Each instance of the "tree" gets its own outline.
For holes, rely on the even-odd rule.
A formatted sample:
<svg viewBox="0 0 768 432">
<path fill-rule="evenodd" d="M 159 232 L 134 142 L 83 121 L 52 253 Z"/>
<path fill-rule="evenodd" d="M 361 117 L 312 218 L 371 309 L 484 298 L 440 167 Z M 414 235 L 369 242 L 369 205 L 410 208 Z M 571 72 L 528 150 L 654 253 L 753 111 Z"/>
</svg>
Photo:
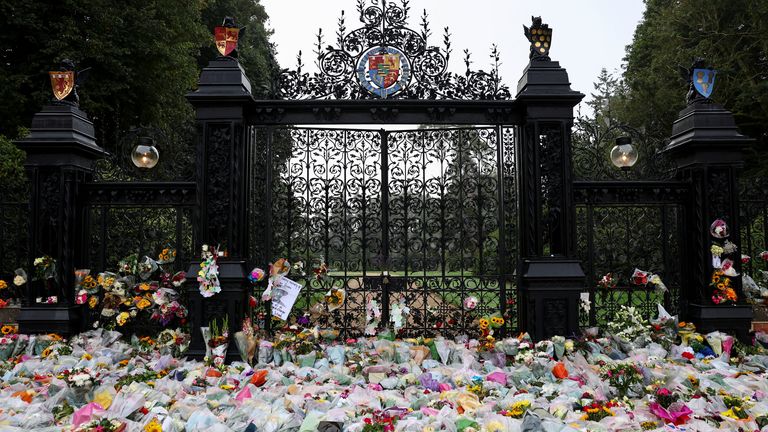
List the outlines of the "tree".
<svg viewBox="0 0 768 432">
<path fill-rule="evenodd" d="M 703 57 L 719 71 L 712 98 L 733 112 L 740 130 L 758 141 L 748 165 L 752 171 L 768 173 L 768 164 L 763 163 L 768 151 L 768 2 L 760 0 L 736 0 L 728 2 L 712 2 L 703 7 L 701 3 L 684 0 L 647 0 L 643 21 L 637 27 L 632 44 L 627 47 L 626 68 L 623 77 L 627 87 L 626 105 L 617 108 L 619 118 L 636 127 L 644 126 L 649 135 L 660 141 L 669 137 L 672 123 L 685 104 L 686 88 L 677 71 L 677 65 L 689 66 L 694 56 Z"/>
</svg>

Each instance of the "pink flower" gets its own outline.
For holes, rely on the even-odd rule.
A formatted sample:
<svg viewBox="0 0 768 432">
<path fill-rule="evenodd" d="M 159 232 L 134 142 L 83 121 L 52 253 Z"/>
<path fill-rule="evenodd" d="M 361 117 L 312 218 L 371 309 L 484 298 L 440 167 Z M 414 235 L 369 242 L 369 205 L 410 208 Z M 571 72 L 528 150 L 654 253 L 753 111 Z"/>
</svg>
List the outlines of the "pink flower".
<svg viewBox="0 0 768 432">
<path fill-rule="evenodd" d="M 661 388 L 657 390 L 657 395 L 663 396 L 667 396 L 671 395 L 671 392 L 666 388 Z"/>
<path fill-rule="evenodd" d="M 768 251 L 762 251 L 759 255 L 760 258 L 764 261 L 768 262 Z"/>
<path fill-rule="evenodd" d="M 473 296 L 469 296 L 464 299 L 463 304 L 465 309 L 469 310 L 473 310 L 477 307 L 478 303 L 479 302 L 477 298 Z"/>
<path fill-rule="evenodd" d="M 748 255 L 742 254 L 741 257 L 741 262 L 744 264 L 748 264 L 751 259 L 752 258 Z"/>
</svg>

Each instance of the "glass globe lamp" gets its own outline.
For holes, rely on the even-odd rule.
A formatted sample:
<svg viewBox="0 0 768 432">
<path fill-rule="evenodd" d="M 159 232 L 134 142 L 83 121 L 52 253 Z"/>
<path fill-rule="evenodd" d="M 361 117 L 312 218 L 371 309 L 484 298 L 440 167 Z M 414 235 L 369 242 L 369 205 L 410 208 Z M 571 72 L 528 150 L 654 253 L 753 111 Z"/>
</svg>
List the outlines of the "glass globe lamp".
<svg viewBox="0 0 768 432">
<path fill-rule="evenodd" d="M 628 170 L 633 166 L 634 166 L 638 159 L 638 153 L 634 146 L 631 143 L 631 138 L 627 137 L 621 137 L 616 139 L 616 144 L 612 149 L 610 154 L 611 162 L 617 167 L 623 170 Z"/>
<path fill-rule="evenodd" d="M 144 137 L 140 137 L 137 144 L 132 151 L 131 158 L 134 165 L 139 168 L 150 169 L 157 165 L 159 158 L 159 153 L 151 138 Z"/>
</svg>

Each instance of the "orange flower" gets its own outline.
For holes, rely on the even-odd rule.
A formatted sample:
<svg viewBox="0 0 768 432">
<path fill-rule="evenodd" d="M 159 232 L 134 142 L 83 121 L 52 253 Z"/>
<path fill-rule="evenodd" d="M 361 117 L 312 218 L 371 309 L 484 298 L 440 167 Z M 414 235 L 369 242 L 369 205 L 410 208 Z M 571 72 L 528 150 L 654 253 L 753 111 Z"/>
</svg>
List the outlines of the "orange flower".
<svg viewBox="0 0 768 432">
<path fill-rule="evenodd" d="M 136 303 L 137 308 L 141 310 L 145 309 L 150 306 L 151 306 L 152 303 L 148 300 L 145 298 L 140 298 Z"/>
<path fill-rule="evenodd" d="M 4 334 L 2 335 L 7 335 L 16 333 L 17 328 L 13 325 L 3 325 L 0 329 L 0 333 Z"/>
<path fill-rule="evenodd" d="M 4 280 L 0 280 L 0 290 L 7 288 L 8 285 L 7 284 Z"/>
<path fill-rule="evenodd" d="M 727 288 L 725 292 L 727 300 L 735 301 L 737 300 L 737 296 L 735 292 L 732 288 Z"/>
<path fill-rule="evenodd" d="M 143 283 L 139 284 L 139 290 L 144 291 L 148 291 L 152 288 L 151 287 L 149 283 Z"/>
<path fill-rule="evenodd" d="M 552 372 L 555 377 L 559 379 L 563 379 L 568 377 L 569 375 L 567 370 L 562 362 L 557 362 L 555 366 L 553 367 Z"/>
<path fill-rule="evenodd" d="M 12 394 L 12 397 L 17 397 L 21 399 L 23 401 L 30 404 L 35 394 L 33 390 L 21 390 Z"/>
<path fill-rule="evenodd" d="M 256 372 L 255 372 L 253 376 L 251 377 L 250 382 L 252 384 L 256 386 L 256 387 L 260 387 L 266 383 L 266 378 L 268 371 L 266 370 L 260 370 Z"/>
</svg>

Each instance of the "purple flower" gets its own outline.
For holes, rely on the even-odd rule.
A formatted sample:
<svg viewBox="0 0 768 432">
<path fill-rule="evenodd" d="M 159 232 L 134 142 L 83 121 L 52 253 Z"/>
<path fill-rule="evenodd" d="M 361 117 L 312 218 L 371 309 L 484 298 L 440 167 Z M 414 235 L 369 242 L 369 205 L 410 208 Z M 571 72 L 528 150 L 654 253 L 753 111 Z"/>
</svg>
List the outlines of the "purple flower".
<svg viewBox="0 0 768 432">
<path fill-rule="evenodd" d="M 298 318 L 297 319 L 297 324 L 301 325 L 302 326 L 307 326 L 310 324 L 310 320 L 308 315 L 304 315 Z"/>
</svg>

